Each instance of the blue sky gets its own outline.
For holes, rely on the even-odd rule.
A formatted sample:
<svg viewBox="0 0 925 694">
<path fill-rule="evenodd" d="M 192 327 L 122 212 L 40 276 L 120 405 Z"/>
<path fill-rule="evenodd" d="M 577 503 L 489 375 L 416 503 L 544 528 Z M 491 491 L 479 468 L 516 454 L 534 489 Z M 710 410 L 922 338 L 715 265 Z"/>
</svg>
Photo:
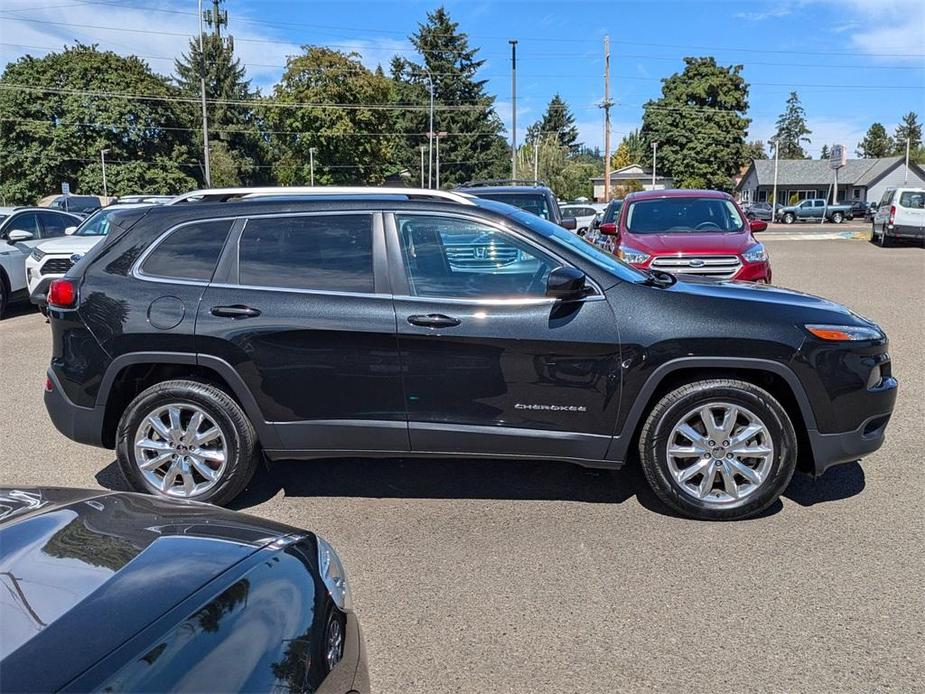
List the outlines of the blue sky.
<svg viewBox="0 0 925 694">
<path fill-rule="evenodd" d="M 508 127 L 511 119 L 509 38 L 518 39 L 518 129 L 521 139 L 526 126 L 540 115 L 552 94 L 558 90 L 573 109 L 583 140 L 591 146 L 602 145 L 602 114 L 597 106 L 603 95 L 603 36 L 611 36 L 614 143 L 640 123 L 643 102 L 659 95 L 660 79 L 682 68 L 683 56 L 713 55 L 723 64 L 744 64 L 744 76 L 750 83 L 751 138 L 767 139 L 791 89 L 799 91 L 812 132 L 809 152 L 817 154 L 823 144 L 846 143 L 851 153 L 871 122 L 881 121 L 891 133 L 902 114 L 914 109 L 925 120 L 925 0 L 750 0 L 707 2 L 702 0 L 630 2 L 448 0 L 445 5 L 486 61 L 482 74 Z M 281 73 L 287 56 L 298 52 L 300 44 L 330 45 L 359 52 L 368 66 L 387 65 L 392 54 L 413 55 L 406 37 L 437 2 L 402 1 L 226 0 L 231 32 L 253 82 L 267 92 Z M 173 57 L 186 45 L 185 34 L 196 33 L 196 0 L 1 0 L 0 59 L 4 63 L 26 53 L 41 55 L 74 39 L 99 43 L 102 48 L 144 56 L 155 70 L 169 75 Z"/>
</svg>

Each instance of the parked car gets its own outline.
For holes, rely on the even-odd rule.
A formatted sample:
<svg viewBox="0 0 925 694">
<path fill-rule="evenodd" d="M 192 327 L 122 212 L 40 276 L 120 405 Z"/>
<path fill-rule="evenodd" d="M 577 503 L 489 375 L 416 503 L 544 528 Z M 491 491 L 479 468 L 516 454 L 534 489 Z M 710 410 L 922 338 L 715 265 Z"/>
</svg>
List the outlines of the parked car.
<svg viewBox="0 0 925 694">
<path fill-rule="evenodd" d="M 54 426 L 74 441 L 115 449 L 120 467 L 134 489 L 163 496 L 227 503 L 245 487 L 261 459 L 404 456 L 556 460 L 609 469 L 622 467 L 637 439 L 645 476 L 659 498 L 676 511 L 699 518 L 734 519 L 758 513 L 780 496 L 796 467 L 818 475 L 834 464 L 855 460 L 881 446 L 896 394 L 887 338 L 877 325 L 830 301 L 774 287 L 636 269 L 548 220 L 495 201 L 439 190 L 341 188 L 338 194 L 307 188 L 302 196 L 239 199 L 234 202 L 185 202 L 117 213 L 111 233 L 48 291 L 53 353 L 45 382 L 45 403 Z M 742 216 L 726 194 L 702 192 L 706 211 L 722 221 Z M 625 201 L 625 228 L 632 230 L 658 195 L 650 193 Z M 481 248 L 462 269 L 452 256 L 453 240 L 478 234 Z M 740 226 L 727 232 L 744 243 L 747 231 Z M 670 215 L 686 200 L 668 197 Z M 504 272 L 508 263 L 522 266 L 524 272 Z"/>
<path fill-rule="evenodd" d="M 47 204 L 40 204 L 40 206 L 61 210 L 80 215 L 86 216 L 103 206 L 103 203 L 98 196 L 86 195 L 57 195 L 48 200 L 43 198 L 43 203 L 47 200 Z"/>
<path fill-rule="evenodd" d="M 126 195 L 118 198 L 116 202 L 119 204 L 140 204 L 144 203 L 149 204 L 163 204 L 168 202 L 177 196 L 165 195 Z"/>
<path fill-rule="evenodd" d="M 116 212 L 127 209 L 148 207 L 145 205 L 138 205 L 117 203 L 98 210 L 75 227 L 67 227 L 65 237 L 42 242 L 35 247 L 25 261 L 27 288 L 30 300 L 44 312 L 46 303 L 47 288 L 52 280 L 62 276 L 89 250 L 101 240 L 109 232 L 111 216 Z"/>
<path fill-rule="evenodd" d="M 341 559 L 327 542 L 310 532 L 207 505 L 120 492 L 52 488 L 46 489 L 0 489 L 0 582 L 2 586 L 0 632 L 0 670 L 4 692 L 53 691 L 368 692 L 368 681 L 363 643 Z M 187 475 L 177 463 L 176 476 Z"/>
<path fill-rule="evenodd" d="M 555 195 L 545 184 L 531 180 L 494 179 L 483 181 L 471 181 L 456 189 L 456 192 L 470 194 L 480 198 L 498 201 L 523 209 L 541 218 L 552 222 L 570 230 L 577 230 L 577 222 L 570 218 L 564 218 Z"/>
<path fill-rule="evenodd" d="M 786 224 L 790 224 L 796 221 L 802 221 L 825 220 L 838 224 L 842 223 L 850 214 L 850 205 L 832 205 L 824 199 L 806 199 L 795 205 L 782 207 L 778 212 L 779 219 Z"/>
<path fill-rule="evenodd" d="M 883 247 L 890 246 L 895 239 L 912 239 L 925 240 L 925 188 L 898 187 L 887 189 L 884 193 L 872 221 L 871 239 Z"/>
<path fill-rule="evenodd" d="M 623 199 L 614 199 L 609 202 L 594 225 L 594 230 L 588 240 L 603 249 L 611 253 L 615 251 L 614 240 L 614 233 L 616 229 L 616 223 L 623 203 Z"/>
<path fill-rule="evenodd" d="M 567 204 L 560 207 L 561 214 L 564 219 L 571 218 L 575 218 L 576 230 L 579 235 L 586 235 L 592 227 L 594 221 L 598 215 L 598 211 L 588 203 L 582 204 Z"/>
<path fill-rule="evenodd" d="M 850 203 L 847 215 L 847 219 L 851 220 L 858 219 L 867 219 L 869 214 L 870 203 L 857 200 Z"/>
<path fill-rule="evenodd" d="M 626 197 L 616 222 L 601 226 L 602 233 L 613 236 L 615 254 L 626 262 L 640 269 L 769 283 L 772 277 L 769 257 L 766 248 L 754 238 L 754 233 L 766 229 L 767 224 L 759 220 L 748 220 L 729 194 L 712 191 L 682 190 L 664 190 L 633 193 Z"/>
<path fill-rule="evenodd" d="M 44 208 L 21 207 L 13 209 L 4 217 L 0 218 L 0 319 L 9 304 L 28 299 L 25 266 L 25 259 L 42 240 L 55 237 L 64 236 L 66 228 L 80 223 L 81 218 L 77 215 Z"/>
<path fill-rule="evenodd" d="M 770 202 L 755 202 L 746 206 L 744 209 L 746 216 L 749 220 L 756 219 L 768 222 L 774 221 L 779 211 L 783 206 L 779 203 L 775 205 L 773 210 Z"/>
</svg>

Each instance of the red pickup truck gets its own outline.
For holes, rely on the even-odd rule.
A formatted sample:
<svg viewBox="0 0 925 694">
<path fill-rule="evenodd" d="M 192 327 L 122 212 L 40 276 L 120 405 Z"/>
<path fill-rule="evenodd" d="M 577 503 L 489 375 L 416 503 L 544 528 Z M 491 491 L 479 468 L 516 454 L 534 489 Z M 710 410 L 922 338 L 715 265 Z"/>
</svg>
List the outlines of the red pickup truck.
<svg viewBox="0 0 925 694">
<path fill-rule="evenodd" d="M 614 254 L 635 267 L 674 273 L 771 283 L 771 269 L 767 249 L 752 235 L 767 228 L 767 224 L 759 220 L 749 220 L 730 195 L 724 192 L 696 190 L 660 190 L 632 193 L 625 198 L 619 217 L 615 222 L 600 225 L 600 234 L 614 236 Z"/>
</svg>

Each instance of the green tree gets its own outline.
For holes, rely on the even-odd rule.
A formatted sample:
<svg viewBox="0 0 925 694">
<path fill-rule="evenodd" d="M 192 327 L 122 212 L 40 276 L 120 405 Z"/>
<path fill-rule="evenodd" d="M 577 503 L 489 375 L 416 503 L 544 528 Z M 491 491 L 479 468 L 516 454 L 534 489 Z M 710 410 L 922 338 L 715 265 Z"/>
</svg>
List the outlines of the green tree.
<svg viewBox="0 0 925 694">
<path fill-rule="evenodd" d="M 441 7 L 427 15 L 416 32 L 408 38 L 422 58 L 420 63 L 400 58 L 392 59 L 391 74 L 396 84 L 392 95 L 413 110 L 413 114 L 398 114 L 396 121 L 401 128 L 398 132 L 418 132 L 422 135 L 403 138 L 399 161 L 405 167 L 415 172 L 419 166 L 418 146 L 427 143 L 427 106 L 429 98 L 428 80 L 432 77 L 436 109 L 434 123 L 434 131 L 449 133 L 441 142 L 441 184 L 446 185 L 458 184 L 473 178 L 491 178 L 505 175 L 509 171 L 510 151 L 504 136 L 504 126 L 494 109 L 494 97 L 485 92 L 485 81 L 476 77 L 484 61 L 477 58 L 477 49 L 470 47 L 468 37 L 450 17 L 445 8 Z"/>
<path fill-rule="evenodd" d="M 744 152 L 743 165 L 748 166 L 753 160 L 758 160 L 767 159 L 768 157 L 764 142 L 760 140 L 753 140 L 745 144 Z"/>
<path fill-rule="evenodd" d="M 829 159 L 830 155 L 830 151 L 829 150 L 828 145 L 824 144 L 823 145 L 820 151 L 820 160 L 825 160 Z"/>
<path fill-rule="evenodd" d="M 889 137 L 885 128 L 881 123 L 876 122 L 871 125 L 862 141 L 858 145 L 856 153 L 860 158 L 877 158 L 889 156 L 894 151 L 894 144 L 891 138 Z"/>
<path fill-rule="evenodd" d="M 600 173 L 601 160 L 592 153 L 582 152 L 574 153 L 561 143 L 555 133 L 543 137 L 537 137 L 533 141 L 518 148 L 517 167 L 520 178 L 533 178 L 534 164 L 537 164 L 537 178 L 547 184 L 559 198 L 570 200 L 580 197 L 591 197 L 593 190 L 591 178 Z"/>
<path fill-rule="evenodd" d="M 280 185 L 307 185 L 310 180 L 311 148 L 315 148 L 315 184 L 382 183 L 394 158 L 394 144 L 390 133 L 392 121 L 388 108 L 381 108 L 392 96 L 392 86 L 387 77 L 375 74 L 363 66 L 357 54 L 306 46 L 303 54 L 290 58 L 281 80 L 275 87 L 272 99 L 267 103 L 265 120 L 270 127 L 269 145 L 275 154 L 274 175 Z"/>
<path fill-rule="evenodd" d="M 641 137 L 647 143 L 658 142 L 658 172 L 671 176 L 682 187 L 731 189 L 733 176 L 738 173 L 743 157 L 746 130 L 750 121 L 744 115 L 748 107 L 748 85 L 741 76 L 742 65 L 720 67 L 712 57 L 699 58 L 687 57 L 683 72 L 674 74 L 663 81 L 661 98 L 646 102 Z"/>
<path fill-rule="evenodd" d="M 806 123 L 805 112 L 800 102 L 797 92 L 792 91 L 787 99 L 785 111 L 779 117 L 776 124 L 777 128 L 777 134 L 776 138 L 780 146 L 779 159 L 805 159 L 809 158 L 803 147 L 804 143 L 812 143 L 808 137 L 811 133 Z"/>
<path fill-rule="evenodd" d="M 618 146 L 611 159 L 611 166 L 615 169 L 623 168 L 632 164 L 643 165 L 647 162 L 650 156 L 650 149 L 643 140 L 638 130 L 635 129 L 622 138 Z"/>
<path fill-rule="evenodd" d="M 176 193 L 196 187 L 199 167 L 190 154 L 190 133 L 184 129 L 184 118 L 175 99 L 180 96 L 165 77 L 154 74 L 145 62 L 136 57 L 125 57 L 88 45 L 78 44 L 40 58 L 24 57 L 8 65 L 0 77 L 0 112 L 4 116 L 0 124 L 0 196 L 5 204 L 32 204 L 40 197 L 60 190 L 61 182 L 69 182 L 74 193 L 101 194 L 100 151 L 106 148 L 108 194 L 115 195 L 134 193 Z M 144 94 L 144 100 L 127 95 Z"/>
<path fill-rule="evenodd" d="M 259 135 L 260 126 L 257 109 L 251 103 L 259 96 L 245 77 L 245 70 L 234 53 L 234 43 L 232 37 L 223 37 L 217 32 L 203 34 L 203 50 L 200 51 L 199 36 L 191 37 L 185 54 L 175 61 L 176 82 L 182 92 L 189 96 L 199 98 L 201 94 L 200 68 L 204 66 L 205 86 L 210 137 L 210 157 L 212 185 L 219 186 L 250 185 L 263 182 L 268 174 L 262 168 L 268 156 L 263 141 Z M 201 105 L 197 102 L 189 102 L 184 109 L 186 120 L 195 130 L 195 144 L 197 156 L 202 160 Z"/>
<path fill-rule="evenodd" d="M 538 138 L 549 136 L 555 136 L 561 146 L 565 147 L 571 153 L 576 153 L 582 145 L 577 140 L 579 135 L 574 116 L 565 102 L 557 92 L 550 101 L 543 116 L 537 121 L 528 127 L 526 135 L 526 143 L 532 143 Z"/>
<path fill-rule="evenodd" d="M 908 138 L 910 145 L 910 150 L 913 151 L 920 149 L 922 145 L 922 126 L 918 121 L 918 115 L 914 112 L 910 112 L 904 115 L 900 124 L 896 127 L 893 139 L 895 144 L 895 150 L 897 154 L 904 154 Z"/>
</svg>

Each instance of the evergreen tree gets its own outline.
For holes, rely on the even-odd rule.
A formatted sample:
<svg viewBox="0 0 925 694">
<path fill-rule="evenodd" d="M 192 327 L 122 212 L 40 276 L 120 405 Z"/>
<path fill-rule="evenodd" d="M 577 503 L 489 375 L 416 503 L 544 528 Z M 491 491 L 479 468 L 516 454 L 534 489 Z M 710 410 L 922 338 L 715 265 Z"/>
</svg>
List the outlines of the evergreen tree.
<svg viewBox="0 0 925 694">
<path fill-rule="evenodd" d="M 641 137 L 647 143 L 658 142 L 658 173 L 671 176 L 680 187 L 731 190 L 733 178 L 739 171 L 743 158 L 746 130 L 750 121 L 746 118 L 748 86 L 741 74 L 742 66 L 719 66 L 713 57 L 695 58 L 687 57 L 683 72 L 674 74 L 663 81 L 661 98 L 646 102 Z"/>
<path fill-rule="evenodd" d="M 638 130 L 633 130 L 622 138 L 618 146 L 611 159 L 611 166 L 615 169 L 619 169 L 633 164 L 645 166 L 649 158 L 650 149 L 643 140 Z"/>
<path fill-rule="evenodd" d="M 777 137 L 780 149 L 778 158 L 785 159 L 805 159 L 809 158 L 803 147 L 803 143 L 811 143 L 811 139 L 805 136 L 812 134 L 805 121 L 805 112 L 800 102 L 797 92 L 792 91 L 787 99 L 785 111 L 780 116 L 777 121 Z"/>
<path fill-rule="evenodd" d="M 535 142 L 537 138 L 544 138 L 548 136 L 555 136 L 558 140 L 560 146 L 564 147 L 571 153 L 576 153 L 582 145 L 576 141 L 579 134 L 575 123 L 575 119 L 566 102 L 556 93 L 550 101 L 543 116 L 539 120 L 528 127 L 525 140 L 529 144 Z"/>
<path fill-rule="evenodd" d="M 767 159 L 768 157 L 764 142 L 759 140 L 749 141 L 745 146 L 745 155 L 743 159 L 743 165 L 746 166 L 750 165 L 752 161 L 756 160 Z"/>
<path fill-rule="evenodd" d="M 213 186 L 248 185 L 262 182 L 267 176 L 260 168 L 266 158 L 263 140 L 259 137 L 260 121 L 257 110 L 251 103 L 259 96 L 245 76 L 245 69 L 235 55 L 233 37 L 221 37 L 219 24 L 214 33 L 203 33 L 203 51 L 198 36 L 191 38 L 186 51 L 175 61 L 176 83 L 183 93 L 198 98 L 201 93 L 200 71 L 203 65 L 205 70 L 205 85 L 210 142 L 210 160 L 215 158 L 217 166 L 212 167 L 212 182 Z M 197 128 L 198 156 L 202 157 L 201 104 L 190 103 L 186 108 L 187 119 L 192 128 Z"/>
<path fill-rule="evenodd" d="M 858 145 L 856 153 L 860 158 L 877 158 L 889 156 L 894 151 L 894 144 L 892 140 L 888 135 L 884 126 L 880 122 L 876 122 L 871 125 L 862 141 Z"/>
<path fill-rule="evenodd" d="M 904 154 L 905 152 L 907 137 L 910 144 L 910 149 L 914 151 L 918 149 L 922 146 L 922 126 L 918 121 L 918 115 L 914 112 L 909 112 L 903 116 L 901 123 L 896 127 L 894 136 L 895 150 L 897 154 Z"/>
<path fill-rule="evenodd" d="M 403 139 L 400 155 L 402 164 L 412 172 L 419 169 L 419 145 L 427 145 L 429 81 L 432 76 L 435 104 L 434 131 L 449 133 L 440 142 L 441 182 L 443 186 L 458 184 L 474 178 L 489 178 L 503 176 L 509 171 L 510 151 L 504 136 L 504 126 L 494 109 L 494 97 L 485 92 L 486 81 L 476 77 L 484 61 L 477 58 L 478 50 L 470 47 L 468 37 L 450 17 L 442 6 L 429 14 L 409 39 L 422 58 L 421 63 L 399 58 L 392 59 L 391 74 L 395 83 L 393 98 L 412 107 L 413 111 L 397 115 L 394 120 L 400 127 L 399 131 L 421 133 Z"/>
<path fill-rule="evenodd" d="M 828 160 L 830 156 L 828 145 L 824 144 L 823 145 L 820 152 L 820 160 Z"/>
</svg>

